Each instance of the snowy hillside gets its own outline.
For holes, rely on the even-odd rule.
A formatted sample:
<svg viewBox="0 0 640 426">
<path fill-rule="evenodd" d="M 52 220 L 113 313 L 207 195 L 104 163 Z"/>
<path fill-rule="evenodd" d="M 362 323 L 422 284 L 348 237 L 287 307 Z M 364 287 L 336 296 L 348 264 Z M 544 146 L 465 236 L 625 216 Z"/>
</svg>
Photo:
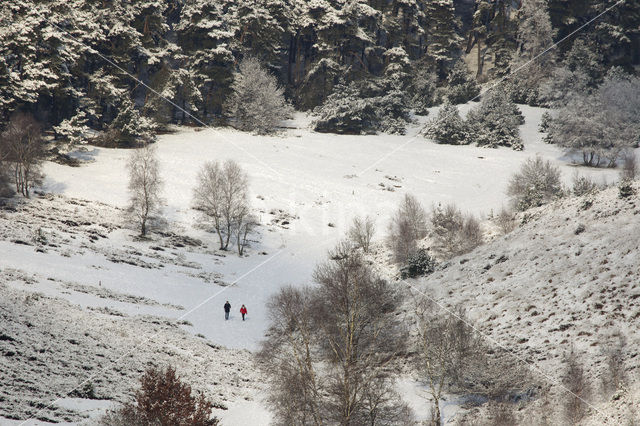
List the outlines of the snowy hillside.
<svg viewBox="0 0 640 426">
<path fill-rule="evenodd" d="M 530 368 L 548 384 L 557 384 L 564 373 L 563 359 L 574 347 L 581 360 L 595 393 L 610 373 L 605 361 L 606 352 L 617 347 L 622 338 L 625 363 L 623 369 L 630 378 L 635 394 L 625 397 L 630 405 L 638 404 L 638 350 L 640 339 L 637 330 L 640 325 L 640 268 L 637 261 L 640 239 L 640 204 L 636 198 L 620 200 L 617 188 L 613 187 L 595 194 L 569 198 L 525 213 L 520 216 L 522 223 L 516 230 L 468 254 L 453 259 L 429 277 L 415 282 L 417 290 L 433 295 L 446 310 L 463 306 L 470 318 L 492 344 L 512 351 L 521 361 L 521 367 Z M 608 414 L 617 405 L 618 412 L 607 420 L 610 425 L 613 418 L 625 419 L 627 404 L 597 405 L 592 410 L 593 424 L 601 424 L 607 416 L 595 411 L 596 407 Z M 554 385 L 554 403 L 560 405 L 567 391 Z M 560 416 L 553 422 L 561 422 Z"/>
<path fill-rule="evenodd" d="M 465 211 L 487 215 L 507 204 L 504 193 L 509 177 L 526 158 L 538 154 L 561 167 L 567 182 L 573 170 L 557 147 L 543 143 L 537 129 L 543 109 L 522 107 L 527 120 L 521 129 L 526 151 L 438 145 L 416 135 L 419 128 L 416 124 L 407 136 L 331 136 L 308 131 L 300 115 L 283 137 L 257 136 L 227 129 L 185 130 L 159 137 L 157 145 L 163 179 L 167 226 L 152 234 L 150 240 L 138 240 L 123 210 L 128 198 L 125 165 L 130 150 L 93 148 L 73 154 L 86 162 L 75 168 L 47 162 L 44 195 L 9 202 L 0 212 L 0 263 L 3 300 L 33 300 L 49 318 L 41 320 L 48 326 L 25 335 L 29 342 L 44 340 L 39 333 L 56 329 L 62 341 L 77 340 L 82 348 L 93 344 L 92 335 L 109 348 L 108 362 L 92 358 L 93 349 L 81 357 L 66 356 L 67 344 L 46 352 L 52 365 L 66 365 L 44 388 L 34 387 L 24 396 L 18 383 L 4 391 L 11 402 L 0 416 L 25 419 L 57 395 L 64 395 L 95 372 L 102 381 L 95 381 L 96 395 L 122 401 L 135 385 L 134 378 L 152 358 L 156 364 L 175 360 L 193 384 L 230 408 L 216 413 L 229 424 L 266 424 L 269 418 L 257 392 L 259 379 L 245 349 L 256 350 L 268 324 L 265 301 L 284 284 L 308 284 L 315 265 L 324 258 L 327 250 L 340 240 L 354 215 L 371 214 L 377 219 L 377 240 L 383 239 L 390 214 L 404 194 L 413 193 L 426 206 L 454 201 Z M 245 257 L 217 250 L 216 239 L 191 207 L 191 193 L 197 171 L 206 160 L 221 160 L 235 158 L 249 173 L 252 205 L 261 222 Z M 3 359 L 2 371 L 25 371 L 16 378 L 47 373 L 32 370 L 29 352 L 39 350 L 30 342 L 25 353 L 12 349 L 21 330 L 32 320 L 24 319 L 12 308 L 16 303 L 7 303 L 2 312 L 16 327 L 0 345 L 19 355 Z M 477 260 L 468 262 L 460 273 L 454 266 L 441 272 L 457 279 L 471 272 L 483 282 L 491 275 L 498 284 L 505 274 L 493 276 L 509 263 L 484 270 L 499 242 L 480 249 Z M 509 307 L 508 298 L 474 311 L 474 320 L 499 322 L 503 303 Z M 525 237 L 519 240 L 522 259 L 507 255 L 513 263 L 512 278 L 531 275 L 518 267 L 531 268 Z M 131 379 L 115 384 L 113 377 L 118 371 L 111 367 L 128 346 L 136 355 L 122 373 Z M 591 169 L 580 171 L 599 181 L 613 181 L 616 171 Z M 77 421 L 80 414 L 66 410 L 60 415 L 46 409 L 40 418 Z M 461 299 L 473 293 L 471 282 L 458 289 L 452 281 L 447 283 Z M 548 280 L 552 274 L 541 257 L 537 278 Z M 225 322 L 221 312 L 226 299 L 233 305 L 231 321 Z M 496 337 L 510 339 L 515 330 L 496 328 Z M 247 322 L 240 321 L 237 309 L 245 303 L 249 311 Z M 196 371 L 201 363 L 195 353 L 212 363 L 205 373 Z M 542 338 L 529 337 L 531 348 L 548 345 Z M 141 336 L 150 336 L 159 329 L 160 333 L 152 347 Z M 556 318 L 548 319 L 549 328 L 556 328 L 567 322 Z M 178 342 L 184 357 L 173 359 L 176 344 L 163 342 Z M 506 239 L 510 241 L 534 225 L 530 224 Z M 551 313 L 536 305 L 540 320 Z M 552 279 L 545 297 L 550 298 L 557 279 Z M 86 365 L 86 369 L 65 373 L 71 366 Z M 559 332 L 551 332 L 550 342 L 561 341 Z M 509 312 L 504 318 L 524 317 L 525 313 Z M 598 229 L 586 223 L 585 236 Z M 27 305 L 26 318 L 36 315 Z M 124 331 L 112 331 L 118 323 Z M 238 379 L 243 390 L 234 389 Z M 568 333 L 581 330 L 576 324 Z M 595 208 L 579 214 L 594 214 Z"/>
</svg>

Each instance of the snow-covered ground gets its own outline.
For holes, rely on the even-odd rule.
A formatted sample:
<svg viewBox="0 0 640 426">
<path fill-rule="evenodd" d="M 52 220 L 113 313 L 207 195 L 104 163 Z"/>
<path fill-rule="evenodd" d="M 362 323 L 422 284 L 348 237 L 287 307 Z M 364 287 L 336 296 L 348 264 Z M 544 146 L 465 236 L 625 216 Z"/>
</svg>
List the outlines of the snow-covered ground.
<svg viewBox="0 0 640 426">
<path fill-rule="evenodd" d="M 464 210 L 485 216 L 507 204 L 505 191 L 509 178 L 525 159 L 538 154 L 561 167 L 565 181 L 569 182 L 575 169 L 555 146 L 544 144 L 537 130 L 543 109 L 522 106 L 527 121 L 521 128 L 525 146 L 524 152 L 468 146 L 437 145 L 417 135 L 417 125 L 404 136 L 341 136 L 311 132 L 303 124 L 307 117 L 298 116 L 294 128 L 277 137 L 256 136 L 228 129 L 180 129 L 177 133 L 160 136 L 157 145 L 165 186 L 167 228 L 149 241 L 134 241 L 135 232 L 122 226 L 126 223 L 127 177 L 125 166 L 130 150 L 91 148 L 81 154 L 89 162 L 77 168 L 47 162 L 44 191 L 53 195 L 16 207 L 17 211 L 0 213 L 6 220 L 0 240 L 0 264 L 8 291 L 38 292 L 105 315 L 115 312 L 134 318 L 141 316 L 164 317 L 182 322 L 181 328 L 194 335 L 202 335 L 208 342 L 234 350 L 256 350 L 268 324 L 266 300 L 283 285 L 308 283 L 315 266 L 341 237 L 355 215 L 372 215 L 377 221 L 379 239 L 383 236 L 389 216 L 405 193 L 412 193 L 425 205 L 454 202 Z M 202 228 L 202 221 L 191 207 L 191 196 L 197 173 L 204 161 L 234 159 L 249 173 L 253 206 L 262 224 L 246 257 L 216 251 L 216 236 Z M 222 416 L 228 424 L 267 424 L 268 417 L 262 406 L 253 402 L 234 401 Z M 580 173 L 611 182 L 616 178 L 616 170 L 580 169 Z M 227 299 L 232 305 L 232 318 L 224 322 L 222 306 Z M 244 303 L 250 311 L 246 322 L 241 322 L 237 309 Z"/>
<path fill-rule="evenodd" d="M 80 267 L 84 284 L 95 285 L 100 280 L 105 288 L 151 297 L 162 303 L 177 303 L 189 310 L 207 301 L 184 317 L 194 324 L 194 332 L 203 334 L 216 343 L 229 347 L 255 349 L 266 327 L 265 299 L 283 284 L 302 284 L 309 280 L 315 264 L 323 259 L 327 250 L 340 239 L 354 216 L 369 214 L 376 218 L 380 235 L 384 232 L 389 216 L 405 193 L 414 193 L 425 205 L 454 202 L 465 211 L 486 215 L 506 205 L 505 191 L 509 178 L 527 157 L 540 155 L 563 167 L 565 180 L 569 181 L 574 169 L 563 160 L 563 154 L 554 146 L 543 143 L 537 130 L 542 109 L 522 107 L 528 120 L 522 127 L 525 151 L 434 144 L 415 134 L 417 127 L 404 136 L 340 136 L 311 132 L 303 128 L 290 130 L 282 137 L 257 136 L 228 129 L 183 130 L 175 134 L 159 136 L 158 149 L 165 185 L 166 215 L 172 229 L 181 229 L 215 248 L 215 236 L 195 228 L 201 221 L 190 205 L 197 172 L 205 161 L 235 159 L 249 172 L 253 204 L 263 224 L 269 224 L 277 215 L 293 216 L 288 225 L 263 228 L 250 256 L 242 259 L 229 252 L 224 259 L 211 255 L 187 255 L 189 259 L 200 264 L 203 272 L 222 274 L 227 284 L 238 280 L 237 285 L 220 289 L 206 285 L 196 278 L 175 275 L 170 270 L 152 271 L 105 266 L 99 270 L 86 270 L 86 263 L 94 262 L 85 257 L 64 261 L 44 256 L 37 269 L 49 266 L 62 279 Z M 125 168 L 128 150 L 89 148 L 95 161 L 77 169 L 49 162 L 45 170 L 48 177 L 45 189 L 68 196 L 124 207 L 127 201 L 127 174 Z M 231 302 L 236 317 L 229 323 L 220 323 L 222 307 L 226 299 Z M 596 175 L 598 180 L 613 180 L 616 172 L 609 170 L 583 170 L 585 174 Z M 243 302 L 249 309 L 249 324 L 237 322 L 237 311 Z M 130 244 L 130 233 L 123 232 L 108 241 L 114 245 Z M 256 252 L 268 253 L 257 257 Z"/>
</svg>

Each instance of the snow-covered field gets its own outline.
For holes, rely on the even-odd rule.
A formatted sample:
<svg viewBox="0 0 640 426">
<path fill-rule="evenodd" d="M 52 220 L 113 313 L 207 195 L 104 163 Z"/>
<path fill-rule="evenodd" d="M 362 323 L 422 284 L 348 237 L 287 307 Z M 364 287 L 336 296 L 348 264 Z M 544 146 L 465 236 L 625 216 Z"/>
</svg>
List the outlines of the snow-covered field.
<svg viewBox="0 0 640 426">
<path fill-rule="evenodd" d="M 91 160 L 77 168 L 47 162 L 44 192 L 54 194 L 0 213 L 0 290 L 18 299 L 34 292 L 53 298 L 74 312 L 110 323 L 119 315 L 124 315 L 130 327 L 147 317 L 169 319 L 186 332 L 224 348 L 225 358 L 257 349 L 268 324 L 266 301 L 281 285 L 309 283 L 315 263 L 323 261 L 326 253 L 343 235 L 354 215 L 370 215 L 376 218 L 379 238 L 383 237 L 389 216 L 405 193 L 413 193 L 425 205 L 454 202 L 463 210 L 486 216 L 507 204 L 505 193 L 508 180 L 524 160 L 537 154 L 560 166 L 568 183 L 575 169 L 555 146 L 544 144 L 537 130 L 543 109 L 522 106 L 527 121 L 521 129 L 525 145 L 524 152 L 468 146 L 437 145 L 417 135 L 418 125 L 405 136 L 339 136 L 310 132 L 304 125 L 306 117 L 298 116 L 293 128 L 278 137 L 256 136 L 228 129 L 180 129 L 177 133 L 160 136 L 157 145 L 165 186 L 165 215 L 169 225 L 149 241 L 134 241 L 135 231 L 126 228 L 127 174 L 124 166 L 130 151 L 89 147 L 82 157 Z M 203 228 L 201 219 L 191 207 L 191 195 L 198 170 L 205 161 L 231 159 L 238 161 L 249 174 L 253 206 L 262 224 L 245 258 L 240 258 L 233 252 L 219 253 L 215 235 Z M 228 398 L 228 410 L 218 413 L 227 424 L 267 424 L 269 415 L 254 397 L 254 384 L 249 388 L 250 402 L 241 397 Z M 70 391 L 83 375 L 77 375 L 42 393 L 43 398 Z M 617 177 L 614 170 L 580 169 L 580 173 L 611 182 Z M 224 322 L 222 306 L 227 299 L 232 305 L 232 320 Z M 238 310 L 243 303 L 249 310 L 247 321 L 241 322 Z M 243 361 L 243 370 L 254 377 L 255 367 Z M 199 348 L 188 348 L 189 357 L 200 353 Z M 224 381 L 212 371 L 209 380 Z M 100 370 L 99 375 L 107 376 L 111 367 Z M 110 397 L 126 390 L 117 387 Z M 222 365 L 224 375 L 230 369 Z"/>
</svg>

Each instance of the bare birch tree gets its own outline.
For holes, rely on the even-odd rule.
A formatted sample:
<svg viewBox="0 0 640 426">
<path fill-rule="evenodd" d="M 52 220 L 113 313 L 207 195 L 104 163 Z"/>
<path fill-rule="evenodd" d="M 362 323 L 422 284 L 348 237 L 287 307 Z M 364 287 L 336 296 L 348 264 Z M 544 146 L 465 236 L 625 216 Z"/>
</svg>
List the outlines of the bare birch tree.
<svg viewBox="0 0 640 426">
<path fill-rule="evenodd" d="M 218 162 L 209 162 L 205 163 L 198 175 L 193 197 L 194 208 L 210 219 L 219 239 L 221 250 L 227 250 L 232 237 L 235 233 L 237 238 L 249 230 L 247 223 L 250 217 L 248 195 L 248 176 L 234 160 L 228 160 L 222 164 Z M 240 230 L 240 234 L 233 231 Z"/>
<path fill-rule="evenodd" d="M 131 152 L 127 166 L 129 173 L 129 187 L 130 199 L 128 209 L 140 230 L 140 236 L 146 236 L 148 229 L 148 223 L 156 214 L 160 213 L 162 201 L 160 196 L 163 186 L 163 182 L 160 176 L 159 169 L 159 164 L 155 146 L 145 145 L 144 147 L 136 149 Z"/>
<path fill-rule="evenodd" d="M 406 194 L 401 203 L 389 226 L 388 243 L 394 254 L 396 262 L 400 263 L 404 263 L 412 253 L 416 250 L 418 241 L 427 235 L 427 215 L 425 210 L 416 198 L 410 194 Z"/>
<path fill-rule="evenodd" d="M 362 248 L 366 254 L 369 250 L 370 244 L 375 232 L 375 221 L 369 216 L 364 217 L 366 218 L 356 217 L 353 220 L 352 225 L 348 232 L 349 239 L 357 246 Z"/>
<path fill-rule="evenodd" d="M 440 402 L 448 381 L 459 381 L 466 369 L 466 363 L 471 362 L 478 355 L 480 344 L 471 327 L 467 324 L 463 312 L 459 311 L 455 316 L 451 314 L 437 315 L 433 303 L 426 299 L 422 299 L 415 302 L 415 312 L 417 324 L 417 337 L 418 369 L 423 375 L 427 383 L 433 406 L 432 416 L 439 426 L 441 422 Z"/>
<path fill-rule="evenodd" d="M 267 360 L 265 369 L 273 381 L 271 395 L 278 424 L 293 424 L 386 425 L 410 423 L 411 413 L 393 390 L 392 364 L 405 349 L 406 332 L 394 314 L 401 301 L 388 283 L 375 276 L 361 254 L 348 243 L 342 243 L 329 254 L 329 261 L 318 266 L 314 274 L 315 288 L 302 290 L 285 289 L 273 299 L 269 307 L 272 314 L 272 324 L 262 350 L 261 359 Z"/>
<path fill-rule="evenodd" d="M 17 192 L 28 198 L 33 187 L 42 181 L 42 175 L 40 166 L 45 155 L 40 124 L 30 114 L 18 113 L 12 116 L 7 127 L 0 137 L 0 141 L 5 162 L 11 163 L 12 172 L 11 177 L 15 184 L 16 193 Z"/>
<path fill-rule="evenodd" d="M 269 400 L 275 412 L 277 424 L 294 425 L 320 425 L 324 423 L 321 411 L 321 395 L 324 390 L 324 382 L 315 370 L 320 358 L 317 350 L 318 340 L 312 316 L 314 292 L 308 287 L 299 289 L 289 286 L 281 289 L 279 293 L 272 297 L 268 304 L 271 324 L 261 350 L 258 355 L 271 379 L 272 385 Z"/>
</svg>

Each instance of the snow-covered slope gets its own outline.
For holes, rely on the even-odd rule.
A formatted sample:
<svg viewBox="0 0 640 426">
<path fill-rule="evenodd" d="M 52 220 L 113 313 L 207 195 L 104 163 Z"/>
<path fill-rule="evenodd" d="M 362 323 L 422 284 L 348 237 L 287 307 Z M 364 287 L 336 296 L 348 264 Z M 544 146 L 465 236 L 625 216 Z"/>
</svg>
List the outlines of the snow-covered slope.
<svg viewBox="0 0 640 426">
<path fill-rule="evenodd" d="M 527 122 L 521 127 L 526 151 L 438 145 L 417 136 L 417 125 L 408 136 L 339 136 L 313 133 L 300 124 L 279 137 L 262 137 L 227 129 L 184 130 L 160 137 L 157 145 L 164 178 L 167 226 L 152 235 L 150 240 L 138 241 L 126 221 L 127 181 L 125 166 L 129 151 L 89 147 L 78 155 L 88 162 L 77 168 L 48 163 L 44 166 L 47 178 L 43 189 L 47 194 L 0 209 L 0 266 L 5 292 L 16 292 L 38 293 L 53 304 L 71 303 L 67 309 L 110 320 L 124 314 L 130 323 L 144 323 L 149 316 L 179 323 L 179 327 L 193 336 L 200 335 L 209 343 L 235 350 L 256 350 L 268 324 L 266 300 L 284 284 L 300 285 L 309 282 L 315 264 L 323 260 L 327 250 L 341 238 L 354 215 L 372 214 L 378 224 L 378 239 L 383 239 L 389 215 L 405 193 L 414 193 L 425 206 L 454 201 L 465 211 L 486 214 L 507 204 L 504 193 L 509 177 L 526 158 L 538 154 L 563 168 L 565 182 L 570 180 L 573 169 L 556 147 L 542 143 L 537 127 L 543 110 L 522 106 Z M 216 250 L 215 236 L 208 232 L 191 206 L 191 192 L 198 169 L 206 160 L 221 160 L 235 158 L 249 173 L 253 205 L 261 223 L 246 257 Z M 228 424 L 264 424 L 268 419 L 262 408 L 246 407 L 253 402 L 236 399 L 224 415 Z M 598 181 L 613 180 L 616 172 L 611 170 L 581 170 Z M 222 306 L 227 299 L 233 304 L 231 321 L 223 321 Z M 239 321 L 237 310 L 243 302 L 250 310 L 247 322 Z M 55 390 L 62 393 L 74 387 L 62 386 Z M 47 389 L 37 403 L 46 403 Z M 21 406 L 13 405 L 16 413 L 25 413 Z M 243 366 L 249 373 L 254 374 L 251 366 Z"/>
<path fill-rule="evenodd" d="M 454 258 L 439 271 L 414 283 L 419 290 L 436 298 L 445 309 L 464 307 L 470 318 L 491 344 L 507 348 L 519 358 L 523 367 L 530 368 L 544 383 L 553 384 L 561 380 L 565 370 L 562 358 L 574 347 L 594 388 L 594 403 L 607 413 L 612 409 L 608 404 L 600 404 L 597 396 L 602 377 L 609 374 L 605 363 L 605 351 L 616 347 L 622 335 L 625 344 L 623 350 L 626 370 L 636 391 L 635 399 L 638 403 L 637 385 L 640 374 L 638 361 L 640 342 L 640 267 L 638 263 L 638 252 L 640 248 L 640 202 L 637 197 L 620 200 L 616 186 L 591 195 L 568 198 L 522 214 L 522 225 L 509 234 L 458 258 Z M 563 389 L 555 387 L 555 396 L 558 400 L 566 396 Z M 594 412 L 594 418 L 602 418 L 607 415 Z"/>
</svg>

